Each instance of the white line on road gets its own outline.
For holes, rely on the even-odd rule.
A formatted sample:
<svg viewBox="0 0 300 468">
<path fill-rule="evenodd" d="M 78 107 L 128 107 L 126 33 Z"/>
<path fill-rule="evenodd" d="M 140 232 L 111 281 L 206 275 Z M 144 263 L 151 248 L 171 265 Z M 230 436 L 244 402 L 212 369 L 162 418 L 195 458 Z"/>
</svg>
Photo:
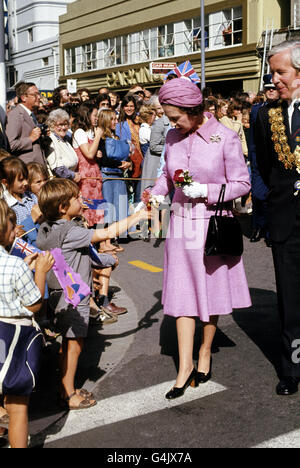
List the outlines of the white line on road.
<svg viewBox="0 0 300 468">
<path fill-rule="evenodd" d="M 110 424 L 141 416 L 181 405 L 220 392 L 225 391 L 226 387 L 211 381 L 196 388 L 188 388 L 185 393 L 184 396 L 172 401 L 165 400 L 165 395 L 170 388 L 174 385 L 174 381 L 170 381 L 139 390 L 111 397 L 98 402 L 96 406 L 87 410 L 74 412 L 70 412 L 61 430 L 54 435 L 55 430 L 52 426 L 51 434 L 47 436 L 46 443 L 94 429 Z"/>
<path fill-rule="evenodd" d="M 254 447 L 252 448 L 300 448 L 300 430 L 296 430 L 290 432 L 271 439 L 267 441 L 265 441 Z"/>
</svg>

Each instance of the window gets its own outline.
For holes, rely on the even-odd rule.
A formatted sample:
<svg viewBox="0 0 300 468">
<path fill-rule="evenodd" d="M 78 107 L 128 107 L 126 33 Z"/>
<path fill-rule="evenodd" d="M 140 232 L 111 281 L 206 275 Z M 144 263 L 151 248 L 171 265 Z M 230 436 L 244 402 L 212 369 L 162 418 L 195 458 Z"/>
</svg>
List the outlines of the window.
<svg viewBox="0 0 300 468">
<path fill-rule="evenodd" d="M 169 25 L 160 26 L 158 29 L 158 57 L 166 57 L 174 55 L 174 24 L 167 24 Z"/>
<path fill-rule="evenodd" d="M 222 11 L 224 16 L 222 26 L 223 44 L 225 47 L 243 43 L 242 42 L 242 29 L 243 25 L 242 14 L 242 7 L 239 7 L 230 9 Z"/>
<path fill-rule="evenodd" d="M 65 59 L 66 57 L 66 75 L 68 75 L 74 73 L 78 70 L 76 66 L 76 48 L 74 48 L 66 50 Z"/>
<path fill-rule="evenodd" d="M 127 64 L 133 64 L 171 57 L 175 55 L 179 57 L 194 53 L 199 53 L 201 49 L 201 16 L 181 21 L 147 29 L 121 36 L 105 39 L 95 43 L 91 43 L 65 50 L 66 67 L 65 71 L 67 75 L 92 70 L 99 70 Z M 215 12 L 205 15 L 205 47 L 208 51 L 242 44 L 243 25 L 242 8 L 241 6 Z"/>
<path fill-rule="evenodd" d="M 44 57 L 46 58 L 42 58 L 42 64 L 44 67 L 49 66 L 49 57 Z"/>
<path fill-rule="evenodd" d="M 33 41 L 33 30 L 34 29 L 30 28 L 28 30 L 28 43 L 32 43 Z"/>
<path fill-rule="evenodd" d="M 97 43 L 92 43 L 84 46 L 82 46 L 82 71 L 86 71 L 93 70 L 97 68 Z"/>
</svg>

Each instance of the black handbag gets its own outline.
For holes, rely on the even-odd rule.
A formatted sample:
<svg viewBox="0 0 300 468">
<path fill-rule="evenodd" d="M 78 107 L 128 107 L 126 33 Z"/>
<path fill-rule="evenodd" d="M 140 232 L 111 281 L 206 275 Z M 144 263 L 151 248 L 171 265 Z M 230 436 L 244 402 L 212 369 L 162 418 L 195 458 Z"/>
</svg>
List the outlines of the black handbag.
<svg viewBox="0 0 300 468">
<path fill-rule="evenodd" d="M 241 256 L 243 252 L 243 236 L 240 224 L 236 217 L 222 216 L 222 212 L 224 208 L 224 201 L 226 186 L 224 183 L 221 188 L 215 214 L 210 218 L 207 235 L 205 246 L 205 255 L 208 256 L 217 256 L 215 255 L 224 256 L 228 255 L 231 256 Z"/>
</svg>

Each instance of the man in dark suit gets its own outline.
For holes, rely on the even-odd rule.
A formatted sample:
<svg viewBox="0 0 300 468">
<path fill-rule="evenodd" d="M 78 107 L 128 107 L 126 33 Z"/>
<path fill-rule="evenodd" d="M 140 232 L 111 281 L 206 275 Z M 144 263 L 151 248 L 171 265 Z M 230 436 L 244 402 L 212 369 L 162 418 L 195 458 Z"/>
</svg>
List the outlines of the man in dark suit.
<svg viewBox="0 0 300 468">
<path fill-rule="evenodd" d="M 267 246 L 270 246 L 269 235 L 267 229 L 267 218 L 266 211 L 267 213 L 266 201 L 265 201 L 268 190 L 264 183 L 257 166 L 256 157 L 256 148 L 254 140 L 254 128 L 259 109 L 264 106 L 273 101 L 278 100 L 279 94 L 272 80 L 272 74 L 267 74 L 263 76 L 264 86 L 264 93 L 267 101 L 253 105 L 250 115 L 250 128 L 248 140 L 248 160 L 250 161 L 251 173 L 251 183 L 252 187 L 251 191 L 252 199 L 252 223 L 253 231 L 250 238 L 250 242 L 257 242 L 264 236 Z"/>
<path fill-rule="evenodd" d="M 41 130 L 34 114 L 34 111 L 38 108 L 40 100 L 40 94 L 34 83 L 22 83 L 16 90 L 19 103 L 16 108 L 9 112 L 7 120 L 6 133 L 10 144 L 11 154 L 20 157 L 25 163 L 34 162 L 39 163 L 45 166 L 46 162 L 44 154 L 40 144 Z"/>
<path fill-rule="evenodd" d="M 276 390 L 278 395 L 290 395 L 297 392 L 300 375 L 299 345 L 300 341 L 300 169 L 300 127 L 300 42 L 290 42 L 286 41 L 270 51 L 268 58 L 273 81 L 279 93 L 279 100 L 266 105 L 259 110 L 255 126 L 256 151 L 258 168 L 269 191 L 267 195 L 268 219 L 276 278 L 278 305 L 282 329 L 282 372 Z"/>
</svg>

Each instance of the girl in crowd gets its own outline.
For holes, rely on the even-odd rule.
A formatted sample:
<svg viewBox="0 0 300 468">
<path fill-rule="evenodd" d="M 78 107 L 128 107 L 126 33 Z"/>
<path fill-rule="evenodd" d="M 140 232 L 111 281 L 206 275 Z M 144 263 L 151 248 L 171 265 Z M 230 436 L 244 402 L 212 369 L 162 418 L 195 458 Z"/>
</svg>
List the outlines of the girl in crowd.
<svg viewBox="0 0 300 468">
<path fill-rule="evenodd" d="M 80 105 L 77 113 L 77 117 L 73 122 L 72 128 L 73 132 L 73 146 L 78 157 L 78 167 L 77 169 L 81 176 L 79 186 L 83 198 L 88 199 L 92 199 L 102 200 L 102 176 L 98 164 L 98 160 L 101 154 L 98 150 L 100 140 L 103 133 L 101 129 L 97 127 L 98 121 L 98 109 L 96 105 L 88 103 Z M 90 227 L 103 222 L 103 210 L 93 210 L 87 209 L 84 214 Z"/>
<path fill-rule="evenodd" d="M 0 171 L 3 183 L 6 189 L 4 193 L 4 199 L 16 214 L 18 226 L 23 226 L 24 230 L 27 234 L 24 238 L 31 244 L 35 245 L 41 213 L 38 206 L 37 196 L 29 191 L 28 182 L 28 170 L 26 164 L 21 159 L 14 157 L 3 159 L 0 164 Z"/>
<path fill-rule="evenodd" d="M 150 142 L 151 131 L 151 127 L 154 122 L 156 118 L 156 114 L 154 108 L 151 106 L 141 106 L 139 113 L 139 117 L 141 124 L 139 132 L 139 136 L 140 144 L 142 152 L 144 158 L 149 148 Z"/>
<path fill-rule="evenodd" d="M 99 146 L 102 156 L 98 161 L 101 168 L 103 180 L 103 185 L 102 190 L 103 196 L 107 203 L 106 223 L 111 224 L 127 217 L 128 211 L 128 204 L 127 189 L 125 181 L 121 180 L 124 171 L 130 169 L 132 165 L 131 161 L 128 161 L 129 157 L 130 148 L 127 141 L 119 140 L 115 133 L 117 121 L 117 116 L 113 110 L 103 109 L 99 115 L 98 126 L 102 132 L 102 137 Z M 116 243 L 114 248 L 109 239 L 104 246 L 109 250 L 123 251 L 124 249 Z M 115 151 L 119 153 L 117 159 Z"/>
</svg>

